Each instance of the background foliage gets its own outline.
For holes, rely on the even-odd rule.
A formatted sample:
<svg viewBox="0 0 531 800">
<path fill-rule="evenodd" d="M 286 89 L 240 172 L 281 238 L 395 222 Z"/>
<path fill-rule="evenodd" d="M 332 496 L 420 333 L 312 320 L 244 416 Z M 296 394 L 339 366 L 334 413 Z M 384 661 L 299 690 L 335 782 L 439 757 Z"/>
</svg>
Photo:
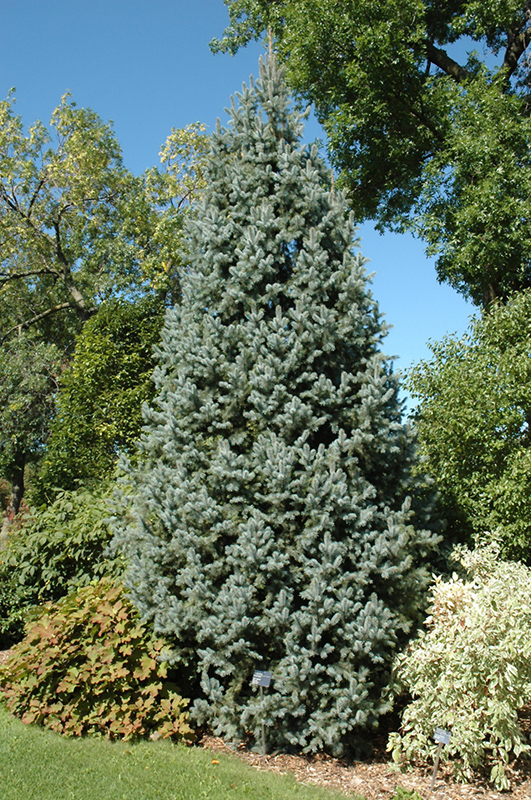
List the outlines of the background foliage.
<svg viewBox="0 0 531 800">
<path fill-rule="evenodd" d="M 98 492 L 83 490 L 59 492 L 53 502 L 37 509 L 33 508 L 12 528 L 7 542 L 0 551 L 0 642 L 6 644 L 21 637 L 28 610 L 35 606 L 61 597 L 103 575 L 119 576 L 123 571 L 123 562 L 119 556 L 111 557 L 107 551 L 111 536 L 108 523 L 109 513 L 104 487 L 100 486 Z"/>
<path fill-rule="evenodd" d="M 42 343 L 25 333 L 11 339 L 0 348 L 0 474 L 7 478 L 13 487 L 9 504 L 9 513 L 14 515 L 18 512 L 24 492 L 25 472 L 28 464 L 37 462 L 42 455 L 47 441 L 49 421 L 54 409 L 54 399 L 63 365 L 63 354 L 56 345 Z"/>
<path fill-rule="evenodd" d="M 6 337 L 14 326 L 35 327 L 47 341 L 54 340 L 67 344 L 73 333 L 96 309 L 101 300 L 137 288 L 141 277 L 137 239 L 142 233 L 141 184 L 123 166 L 120 148 L 111 128 L 89 109 L 81 109 L 66 95 L 53 113 L 49 127 L 38 121 L 25 133 L 21 118 L 14 113 L 12 96 L 0 103 L 0 208 L 0 234 L 4 243 L 0 269 L 2 306 L 10 313 L 2 318 L 2 336 Z"/>
<path fill-rule="evenodd" d="M 531 222 L 527 202 L 531 180 L 528 46 L 531 40 L 530 9 L 525 0 L 509 0 L 480 3 L 475 0 L 386 0 L 377 4 L 370 0 L 349 0 L 339 3 L 311 0 L 225 0 L 232 22 L 222 39 L 213 41 L 213 48 L 234 51 L 270 27 L 280 59 L 286 64 L 288 83 L 306 100 L 313 103 L 327 134 L 332 163 L 339 169 L 357 219 L 373 218 L 379 227 L 410 228 L 426 240 L 429 252 L 437 256 L 438 276 L 483 307 L 531 284 Z"/>
<path fill-rule="evenodd" d="M 57 488 L 72 490 L 81 482 L 84 486 L 95 485 L 110 479 L 120 453 L 131 453 L 140 434 L 142 423 L 142 405 L 152 398 L 154 390 L 151 378 L 154 367 L 153 348 L 159 338 L 165 310 L 164 299 L 150 296 L 136 302 L 121 300 L 103 304 L 96 315 L 86 323 L 77 339 L 73 360 L 62 375 L 55 400 L 56 410 L 45 452 L 33 483 L 31 498 L 36 503 L 52 499 Z"/>
<path fill-rule="evenodd" d="M 409 375 L 408 386 L 418 404 L 415 411 L 415 420 L 418 427 L 422 468 L 430 473 L 438 490 L 449 527 L 447 534 L 450 540 L 476 542 L 497 540 L 504 556 L 529 561 L 531 554 L 530 424 L 531 420 L 531 292 L 514 294 L 506 306 L 494 306 L 486 316 L 474 321 L 469 332 L 461 338 L 450 336 L 442 341 L 431 344 L 433 359 L 416 364 Z"/>
<path fill-rule="evenodd" d="M 5 405 L 0 473 L 14 484 L 11 516 L 17 512 L 23 495 L 25 463 L 41 456 L 54 414 L 54 398 L 60 374 L 79 344 L 80 353 L 73 377 L 65 378 L 63 399 L 69 423 L 79 421 L 76 430 L 69 433 L 60 418 L 56 421 L 52 460 L 47 471 L 57 475 L 57 483 L 43 475 L 44 492 L 56 485 L 67 488 L 108 469 L 112 450 L 125 446 L 138 429 L 140 405 L 145 397 L 148 354 L 164 304 L 178 302 L 184 258 L 182 228 L 202 187 L 202 161 L 207 139 L 200 123 L 172 131 L 160 153 L 161 165 L 136 178 L 125 169 L 120 148 L 111 125 L 104 123 L 92 110 L 80 108 L 66 95 L 47 126 L 38 121 L 26 132 L 20 117 L 14 113 L 14 97 L 10 96 L 0 104 L 0 238 L 3 244 L 0 260 L 0 376 L 9 383 L 19 362 L 17 382 L 24 386 L 25 397 L 9 398 Z M 134 373 L 134 325 L 137 329 L 138 385 Z M 100 368 L 99 381 L 94 379 L 102 358 L 107 360 L 106 385 Z M 97 429 L 93 435 L 86 416 L 94 411 Z M 83 327 L 101 313 L 101 322 Z M 113 355 L 103 349 L 105 334 Z M 81 386 L 82 377 L 88 380 L 85 395 Z M 113 409 L 113 420 L 101 419 Z M 53 353 L 54 367 L 48 366 Z"/>
</svg>

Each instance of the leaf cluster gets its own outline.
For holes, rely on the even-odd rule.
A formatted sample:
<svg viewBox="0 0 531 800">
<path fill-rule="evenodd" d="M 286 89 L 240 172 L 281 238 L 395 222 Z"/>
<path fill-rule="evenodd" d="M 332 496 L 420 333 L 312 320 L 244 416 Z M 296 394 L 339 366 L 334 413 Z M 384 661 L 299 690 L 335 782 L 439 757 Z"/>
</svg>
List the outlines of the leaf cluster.
<svg viewBox="0 0 531 800">
<path fill-rule="evenodd" d="M 474 551 L 460 549 L 455 553 L 465 573 L 463 578 L 455 574 L 449 579 L 437 578 L 433 587 L 430 615 L 426 620 L 426 628 L 397 659 L 395 666 L 395 694 L 404 690 L 413 698 L 403 713 L 400 732 L 391 734 L 388 747 L 397 763 L 410 762 L 420 758 L 432 761 L 437 747 L 432 738 L 436 726 L 452 731 L 450 743 L 442 751 L 442 761 L 452 761 L 456 772 L 462 779 L 470 779 L 476 768 L 489 765 L 491 780 L 498 789 L 509 789 L 509 784 L 505 769 L 509 761 L 531 749 L 518 722 L 518 710 L 531 700 L 531 570 L 521 564 L 501 561 L 496 547 L 491 546 Z"/>
<path fill-rule="evenodd" d="M 166 293 L 170 302 L 175 303 L 180 299 L 180 284 L 182 271 L 186 263 L 186 242 L 183 233 L 185 223 L 205 187 L 204 167 L 209 141 L 204 123 L 195 122 L 181 129 L 173 128 L 159 152 L 160 166 L 148 169 L 143 176 L 145 196 L 151 210 L 151 231 L 142 262 L 142 270 L 155 290 Z"/>
<path fill-rule="evenodd" d="M 463 91 L 457 91 L 455 86 L 447 85 L 447 102 L 451 112 L 451 125 L 446 134 L 445 146 L 427 164 L 423 173 L 423 182 L 416 208 L 415 230 L 428 244 L 427 254 L 437 256 L 437 275 L 478 305 L 487 307 L 498 298 L 506 301 L 514 291 L 522 290 L 531 285 L 531 219 L 528 213 L 528 199 L 531 188 L 531 121 L 528 114 L 522 112 L 522 99 L 518 94 L 500 91 L 500 79 L 494 80 L 485 68 Z"/>
<path fill-rule="evenodd" d="M 54 606 L 49 604 L 29 628 L 25 639 L 15 647 L 8 661 L 0 670 L 0 690 L 11 712 L 27 723 L 38 723 L 64 735 L 80 736 L 87 733 L 100 734 L 112 739 L 129 739 L 147 736 L 190 742 L 193 738 L 185 710 L 187 703 L 168 679 L 168 669 L 164 660 L 164 642 L 149 635 L 139 622 L 121 587 L 108 580 L 102 580 L 66 597 Z"/>
<path fill-rule="evenodd" d="M 120 453 L 129 452 L 140 435 L 142 424 L 142 405 L 153 397 L 152 373 L 154 368 L 153 349 L 159 337 L 165 310 L 164 298 L 157 296 L 148 296 L 135 302 L 124 300 L 106 302 L 86 324 L 77 339 L 74 357 L 61 376 L 55 401 L 56 409 L 45 451 L 31 490 L 32 501 L 37 503 L 52 499 L 57 488 L 73 490 L 80 482 L 86 486 L 99 483 L 110 477 Z"/>
<path fill-rule="evenodd" d="M 416 790 L 409 790 L 401 786 L 396 787 L 391 800 L 424 800 Z"/>
</svg>

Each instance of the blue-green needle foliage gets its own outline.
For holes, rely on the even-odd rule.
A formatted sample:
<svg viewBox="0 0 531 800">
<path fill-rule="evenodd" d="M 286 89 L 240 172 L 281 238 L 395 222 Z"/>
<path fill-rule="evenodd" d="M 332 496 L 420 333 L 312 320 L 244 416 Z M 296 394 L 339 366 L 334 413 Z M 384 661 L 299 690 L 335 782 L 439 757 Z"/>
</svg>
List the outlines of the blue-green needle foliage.
<svg viewBox="0 0 531 800">
<path fill-rule="evenodd" d="M 292 111 L 283 78 L 273 61 L 261 66 L 261 80 L 242 91 L 230 110 L 231 122 L 212 136 L 205 195 L 190 234 L 190 267 L 183 283 L 182 304 L 167 315 L 155 378 L 159 396 L 145 415 L 141 467 L 126 466 L 125 513 L 116 539 L 131 561 L 128 584 L 144 617 L 175 643 L 174 660 L 195 677 L 198 695 L 193 708 L 197 719 L 228 738 L 250 733 L 257 737 L 264 719 L 269 746 L 341 752 L 387 708 L 383 695 L 393 650 L 407 634 L 426 580 L 421 561 L 435 541 L 430 533 L 415 528 L 409 502 L 411 437 L 401 420 L 397 381 L 379 349 L 385 328 L 367 286 L 363 257 L 354 253 L 353 226 L 344 199 L 330 190 L 328 171 L 316 151 L 300 146 L 301 117 Z M 263 697 L 250 685 L 254 669 L 271 669 L 275 679 Z"/>
</svg>

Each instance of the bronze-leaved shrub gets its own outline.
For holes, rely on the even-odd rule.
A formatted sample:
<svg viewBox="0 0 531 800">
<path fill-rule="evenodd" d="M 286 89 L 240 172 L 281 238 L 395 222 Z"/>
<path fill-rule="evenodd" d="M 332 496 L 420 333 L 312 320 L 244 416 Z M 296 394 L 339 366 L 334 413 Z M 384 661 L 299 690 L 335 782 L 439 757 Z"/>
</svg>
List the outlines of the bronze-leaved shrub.
<svg viewBox="0 0 531 800">
<path fill-rule="evenodd" d="M 191 741 L 194 733 L 188 724 L 187 701 L 180 696 L 175 685 L 168 681 L 168 667 L 163 658 L 165 643 L 149 634 L 140 622 L 122 587 L 105 579 L 96 584 L 87 586 L 56 603 L 44 606 L 41 614 L 29 627 L 25 638 L 16 645 L 10 658 L 0 669 L 0 690 L 11 712 L 24 722 L 41 724 L 65 735 L 100 734 L 113 739 L 128 739 L 147 736 L 152 738 L 171 737 L 176 740 Z"/>
</svg>

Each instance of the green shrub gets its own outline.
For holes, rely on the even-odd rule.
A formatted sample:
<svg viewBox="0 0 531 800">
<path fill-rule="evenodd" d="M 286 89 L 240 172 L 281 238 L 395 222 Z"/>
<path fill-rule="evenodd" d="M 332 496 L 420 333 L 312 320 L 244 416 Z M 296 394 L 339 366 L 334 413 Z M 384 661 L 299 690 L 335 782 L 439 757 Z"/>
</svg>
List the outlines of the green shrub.
<svg viewBox="0 0 531 800">
<path fill-rule="evenodd" d="M 167 665 L 162 661 L 164 642 L 147 634 L 120 586 L 115 585 L 107 578 L 97 584 L 88 586 L 52 605 L 48 604 L 39 618 L 30 626 L 25 639 L 16 646 L 12 655 L 0 670 L 0 690 L 11 712 L 27 723 L 39 723 L 61 734 L 76 735 L 99 733 L 111 738 L 170 737 L 187 741 L 193 737 L 185 709 L 188 702 L 180 697 L 174 685 L 168 681 Z"/>
<path fill-rule="evenodd" d="M 46 447 L 31 489 L 32 497 L 40 503 L 54 496 L 58 488 L 73 490 L 79 481 L 88 486 L 112 476 L 119 454 L 133 451 L 142 429 L 142 405 L 153 397 L 154 385 L 151 379 L 154 367 L 153 348 L 159 339 L 165 310 L 163 297 L 158 293 L 142 298 L 113 300 L 109 298 L 99 306 L 97 313 L 86 322 L 76 341 L 74 357 L 61 375 L 56 400 L 56 412 Z"/>
<path fill-rule="evenodd" d="M 110 514 L 105 495 L 82 489 L 74 491 L 60 491 L 52 504 L 31 511 L 12 548 L 12 563 L 17 569 L 20 582 L 32 586 L 36 594 L 37 603 L 59 599 L 76 587 L 85 585 L 95 578 L 119 571 L 119 564 L 107 560 L 106 553 L 111 537 L 108 521 Z"/>
<path fill-rule="evenodd" d="M 404 689 L 414 698 L 403 713 L 401 731 L 390 736 L 388 748 L 397 762 L 434 758 L 437 746 L 432 739 L 435 726 L 451 731 L 451 741 L 442 751 L 442 760 L 454 759 L 456 776 L 469 780 L 474 769 L 481 766 L 490 766 L 490 778 L 499 790 L 509 788 L 505 767 L 510 759 L 530 750 L 518 723 L 518 710 L 531 699 L 531 569 L 518 563 L 500 561 L 494 545 L 471 552 L 461 548 L 456 554 L 467 573 L 464 579 L 455 575 L 449 580 L 437 579 L 433 590 L 433 599 L 426 627 L 396 663 L 397 692 Z"/>
<path fill-rule="evenodd" d="M 21 526 L 10 533 L 8 544 L 0 553 L 0 643 L 8 644 L 22 637 L 26 609 L 45 602 L 57 600 L 77 588 L 105 575 L 119 576 L 122 569 L 120 560 L 107 558 L 107 549 L 111 536 L 107 522 L 109 511 L 104 494 L 97 494 L 84 490 L 59 492 L 51 505 L 31 510 L 22 518 Z"/>
</svg>

